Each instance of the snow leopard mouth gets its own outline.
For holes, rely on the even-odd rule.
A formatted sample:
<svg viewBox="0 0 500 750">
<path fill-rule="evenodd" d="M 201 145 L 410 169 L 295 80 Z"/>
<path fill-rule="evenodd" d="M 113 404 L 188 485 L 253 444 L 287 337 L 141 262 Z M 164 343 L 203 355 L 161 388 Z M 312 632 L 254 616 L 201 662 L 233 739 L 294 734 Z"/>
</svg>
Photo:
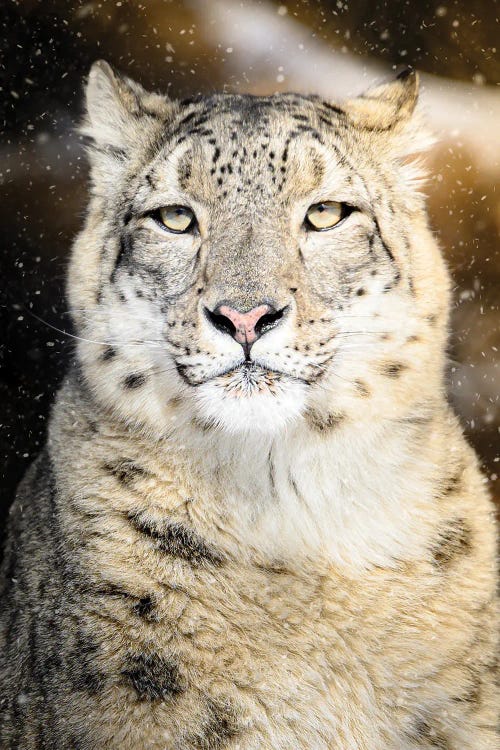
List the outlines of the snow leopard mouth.
<svg viewBox="0 0 500 750">
<path fill-rule="evenodd" d="M 307 383 L 306 380 L 281 370 L 269 367 L 265 364 L 257 361 L 242 360 L 238 363 L 214 372 L 203 378 L 193 378 L 189 373 L 189 367 L 176 362 L 176 367 L 184 382 L 194 387 L 200 386 L 207 383 L 215 383 L 230 390 L 237 388 L 250 394 L 256 392 L 272 392 L 274 386 L 292 381 L 296 382 Z"/>
<path fill-rule="evenodd" d="M 219 378 L 230 377 L 238 377 L 250 386 L 257 385 L 262 380 L 271 380 L 269 379 L 279 380 L 283 378 L 286 374 L 280 371 L 268 367 L 254 361 L 246 361 L 228 370 L 223 374 L 218 376 Z"/>
</svg>

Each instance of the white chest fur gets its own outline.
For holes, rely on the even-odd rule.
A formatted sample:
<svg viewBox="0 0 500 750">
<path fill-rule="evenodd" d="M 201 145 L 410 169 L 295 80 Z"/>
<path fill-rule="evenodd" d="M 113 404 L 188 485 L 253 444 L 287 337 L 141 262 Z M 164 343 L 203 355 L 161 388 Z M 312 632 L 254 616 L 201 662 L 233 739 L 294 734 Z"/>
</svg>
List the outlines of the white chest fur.
<svg viewBox="0 0 500 750">
<path fill-rule="evenodd" d="M 437 516 L 433 501 L 436 469 L 424 450 L 418 451 L 405 430 L 388 424 L 378 427 L 366 425 L 344 426 L 327 438 L 298 430 L 278 440 L 246 438 L 220 440 L 202 459 L 206 481 L 217 477 L 216 504 L 222 504 L 232 532 L 243 547 L 248 546 L 278 560 L 314 558 L 354 571 L 373 566 L 393 567 L 398 561 L 418 558 L 423 555 L 431 529 L 435 528 Z"/>
</svg>

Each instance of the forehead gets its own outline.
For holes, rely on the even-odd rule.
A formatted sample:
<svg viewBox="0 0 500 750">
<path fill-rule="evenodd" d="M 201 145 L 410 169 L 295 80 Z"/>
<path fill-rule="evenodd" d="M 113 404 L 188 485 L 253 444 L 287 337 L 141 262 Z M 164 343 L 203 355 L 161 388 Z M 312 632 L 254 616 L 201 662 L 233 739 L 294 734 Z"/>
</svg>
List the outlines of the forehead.
<svg viewBox="0 0 500 750">
<path fill-rule="evenodd" d="M 157 162 L 157 169 L 162 170 L 162 159 L 168 162 L 170 179 L 175 180 L 182 191 L 194 194 L 205 201 L 253 192 L 275 197 L 279 195 L 286 196 L 293 192 L 296 196 L 319 188 L 327 165 L 333 158 L 321 116 L 312 100 L 296 95 L 285 95 L 266 97 L 219 95 L 192 105 L 188 104 L 167 133 L 162 156 Z"/>
<path fill-rule="evenodd" d="M 276 135 L 276 130 L 285 125 L 292 129 L 295 127 L 299 130 L 311 129 L 311 122 L 317 122 L 317 112 L 313 99 L 294 94 L 269 96 L 235 95 L 218 94 L 213 97 L 202 99 L 196 104 L 189 106 L 189 110 L 174 123 L 174 130 L 181 133 L 184 137 L 199 135 L 208 137 L 211 131 L 224 131 L 225 135 L 231 134 L 234 141 L 240 136 L 251 137 Z"/>
</svg>

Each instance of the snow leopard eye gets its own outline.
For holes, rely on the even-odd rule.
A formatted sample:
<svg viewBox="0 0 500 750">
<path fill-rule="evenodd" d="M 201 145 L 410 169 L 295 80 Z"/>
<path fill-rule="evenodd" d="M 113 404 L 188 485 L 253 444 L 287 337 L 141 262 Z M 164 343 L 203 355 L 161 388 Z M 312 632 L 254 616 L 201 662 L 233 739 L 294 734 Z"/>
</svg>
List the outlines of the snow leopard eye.
<svg viewBox="0 0 500 750">
<path fill-rule="evenodd" d="M 177 205 L 161 207 L 156 213 L 155 217 L 168 231 L 175 233 L 186 233 L 194 227 L 196 220 L 194 213 L 190 208 L 183 206 L 178 206 Z"/>
<path fill-rule="evenodd" d="M 351 207 L 339 202 L 332 201 L 315 204 L 310 207 L 306 213 L 305 223 L 308 228 L 317 231 L 325 231 L 331 229 L 344 219 L 352 211 Z"/>
</svg>

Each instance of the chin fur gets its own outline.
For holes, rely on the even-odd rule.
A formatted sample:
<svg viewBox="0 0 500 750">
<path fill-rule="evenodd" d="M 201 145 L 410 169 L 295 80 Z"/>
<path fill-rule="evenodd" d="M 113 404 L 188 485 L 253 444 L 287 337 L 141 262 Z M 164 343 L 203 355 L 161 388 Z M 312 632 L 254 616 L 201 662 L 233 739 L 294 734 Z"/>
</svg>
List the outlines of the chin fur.
<svg viewBox="0 0 500 750">
<path fill-rule="evenodd" d="M 256 368 L 243 368 L 212 380 L 198 387 L 196 393 L 197 406 L 203 419 L 231 433 L 254 432 L 265 434 L 276 434 L 301 415 L 304 409 L 305 399 L 305 386 L 301 383 L 275 373 Z"/>
</svg>

